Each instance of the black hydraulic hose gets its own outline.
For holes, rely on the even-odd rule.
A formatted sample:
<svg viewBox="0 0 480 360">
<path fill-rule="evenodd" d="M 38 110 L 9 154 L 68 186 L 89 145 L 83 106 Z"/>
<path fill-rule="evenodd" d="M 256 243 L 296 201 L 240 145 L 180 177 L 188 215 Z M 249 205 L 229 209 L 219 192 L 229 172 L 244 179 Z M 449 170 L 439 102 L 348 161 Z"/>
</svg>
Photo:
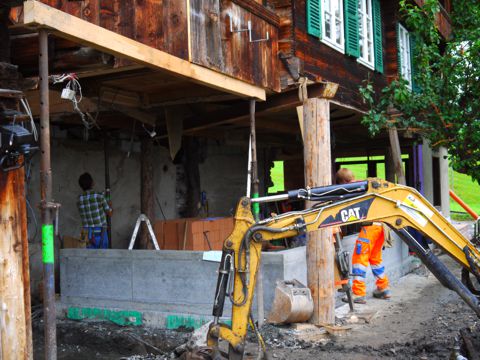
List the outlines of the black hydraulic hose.
<svg viewBox="0 0 480 360">
<path fill-rule="evenodd" d="M 321 200 L 326 199 L 338 199 L 338 196 L 355 194 L 355 196 L 364 193 L 368 190 L 368 181 L 360 181 L 356 182 L 344 184 L 310 188 L 311 189 L 301 189 L 290 191 L 288 193 L 288 199 L 298 199 L 309 198 Z"/>
<path fill-rule="evenodd" d="M 218 277 L 212 314 L 215 317 L 219 318 L 223 315 L 224 305 L 229 277 L 233 274 L 230 274 L 231 265 L 233 260 L 233 250 L 223 250 L 222 257 L 219 268 L 219 272 Z"/>
<path fill-rule="evenodd" d="M 464 284 L 456 278 L 453 274 L 433 253 L 430 249 L 424 249 L 408 231 L 404 228 L 399 230 L 394 229 L 396 232 L 409 247 L 409 248 L 413 250 L 421 260 L 440 282 L 443 285 L 449 289 L 456 292 L 472 309 L 476 313 L 479 318 L 480 316 L 480 307 L 479 301 L 476 296 L 474 296 Z"/>
</svg>

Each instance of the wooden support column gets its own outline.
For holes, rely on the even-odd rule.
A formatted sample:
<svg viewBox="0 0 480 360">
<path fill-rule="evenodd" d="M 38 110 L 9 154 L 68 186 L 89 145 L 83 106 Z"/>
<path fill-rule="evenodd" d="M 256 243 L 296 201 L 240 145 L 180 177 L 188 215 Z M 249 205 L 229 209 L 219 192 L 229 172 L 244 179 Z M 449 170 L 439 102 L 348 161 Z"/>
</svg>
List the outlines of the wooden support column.
<svg viewBox="0 0 480 360">
<path fill-rule="evenodd" d="M 392 155 L 394 164 L 395 172 L 397 176 L 397 182 L 402 185 L 406 185 L 406 181 L 401 155 L 401 150 L 399 140 L 398 132 L 396 127 L 392 127 L 388 129 L 391 148 L 392 150 Z"/>
<path fill-rule="evenodd" d="M 154 191 L 153 174 L 154 176 L 153 167 L 153 139 L 149 137 L 144 137 L 141 142 L 141 213 L 146 215 L 150 220 L 153 223 L 155 219 L 154 206 L 154 200 L 155 196 Z M 150 236 L 145 222 L 142 222 L 142 230 L 140 235 L 139 248 L 142 249 L 147 249 L 151 243 Z"/>
<path fill-rule="evenodd" d="M 29 282 L 27 223 L 24 181 L 24 168 L 7 172 L 0 171 L 0 232 L 1 236 L 0 247 L 0 360 L 32 359 L 30 304 L 30 280 Z"/>
<path fill-rule="evenodd" d="M 200 145 L 198 139 L 193 137 L 185 137 L 183 141 L 184 157 L 184 165 L 187 189 L 185 211 L 180 214 L 184 217 L 197 217 L 199 213 L 200 207 L 201 188 L 200 187 L 200 172 L 199 168 L 200 156 Z"/>
<path fill-rule="evenodd" d="M 390 182 L 395 182 L 395 168 L 392 153 L 391 147 L 387 147 L 385 153 L 385 179 Z"/>
<path fill-rule="evenodd" d="M 335 320 L 334 252 L 333 236 L 330 229 L 309 232 L 307 244 L 307 271 L 308 285 L 311 291 L 314 302 L 314 312 L 310 322 L 317 325 L 324 324 L 334 324 Z M 305 185 L 310 187 L 331 185 L 331 157 L 330 134 L 330 108 L 328 100 L 315 98 L 306 100 L 303 106 L 303 122 Z M 311 207 L 312 203 L 307 202 L 306 206 Z"/>
</svg>

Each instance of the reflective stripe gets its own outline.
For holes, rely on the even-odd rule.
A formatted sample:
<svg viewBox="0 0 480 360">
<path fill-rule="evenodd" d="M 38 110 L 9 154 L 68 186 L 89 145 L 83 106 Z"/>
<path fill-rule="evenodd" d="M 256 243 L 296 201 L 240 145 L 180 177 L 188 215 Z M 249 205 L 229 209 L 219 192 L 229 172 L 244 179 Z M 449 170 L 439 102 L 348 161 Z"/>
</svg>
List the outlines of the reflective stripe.
<svg viewBox="0 0 480 360">
<path fill-rule="evenodd" d="M 365 278 L 363 277 L 358 276 L 354 276 L 353 279 L 357 281 L 364 282 L 365 282 Z"/>
<path fill-rule="evenodd" d="M 384 266 L 382 266 L 378 268 L 373 268 L 373 267 L 372 265 L 372 270 L 373 274 L 377 277 L 379 277 L 383 275 L 385 270 Z"/>
<path fill-rule="evenodd" d="M 364 271 L 368 270 L 367 269 L 367 266 L 364 265 L 359 263 L 356 263 L 352 264 L 352 269 L 360 269 Z"/>
<path fill-rule="evenodd" d="M 368 244 L 369 242 L 370 244 L 370 240 L 366 238 L 359 237 L 358 236 L 357 241 L 363 242 Z"/>
<path fill-rule="evenodd" d="M 358 276 L 360 276 L 364 278 L 366 277 L 366 271 L 359 269 L 353 268 L 352 270 L 352 274 Z"/>
</svg>

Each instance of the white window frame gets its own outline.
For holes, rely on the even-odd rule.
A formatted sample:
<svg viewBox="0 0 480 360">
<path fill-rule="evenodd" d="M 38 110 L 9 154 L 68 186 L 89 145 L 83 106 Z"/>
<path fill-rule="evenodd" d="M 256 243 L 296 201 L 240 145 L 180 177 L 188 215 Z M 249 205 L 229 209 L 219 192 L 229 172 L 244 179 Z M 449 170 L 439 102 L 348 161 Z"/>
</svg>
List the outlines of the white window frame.
<svg viewBox="0 0 480 360">
<path fill-rule="evenodd" d="M 345 39 L 344 32 L 344 13 L 343 6 L 344 8 L 343 0 L 322 0 L 321 14 L 322 24 L 322 37 L 321 41 L 327 45 L 344 54 Z M 327 37 L 326 28 L 326 21 L 327 17 L 333 18 L 333 25 L 336 25 L 337 20 L 339 23 L 339 28 L 340 32 L 338 34 L 335 26 L 332 27 L 332 20 L 329 26 L 331 26 L 330 37 Z M 337 38 L 339 38 L 340 42 L 341 43 L 337 43 Z M 336 16 L 336 12 L 338 12 L 338 16 Z M 337 4 L 339 7 L 337 10 Z"/>
<path fill-rule="evenodd" d="M 408 82 L 408 88 L 411 89 L 412 83 L 412 68 L 411 64 L 410 43 L 410 35 L 408 31 L 399 23 L 399 29 L 398 34 L 399 38 L 398 41 L 399 47 L 398 52 L 399 50 L 400 64 L 400 76 Z"/>
<path fill-rule="evenodd" d="M 375 70 L 375 56 L 373 24 L 373 17 L 372 0 L 358 0 L 359 32 L 360 57 L 356 60 L 360 63 L 373 70 Z M 368 58 L 370 52 L 370 62 Z"/>
</svg>

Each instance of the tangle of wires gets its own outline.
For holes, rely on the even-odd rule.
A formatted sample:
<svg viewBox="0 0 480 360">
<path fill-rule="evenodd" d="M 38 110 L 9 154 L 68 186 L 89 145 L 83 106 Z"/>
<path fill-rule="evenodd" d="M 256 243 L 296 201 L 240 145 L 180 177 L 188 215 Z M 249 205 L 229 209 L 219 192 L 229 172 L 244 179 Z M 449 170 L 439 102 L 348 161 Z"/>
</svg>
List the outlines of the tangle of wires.
<svg viewBox="0 0 480 360">
<path fill-rule="evenodd" d="M 83 124 L 85 128 L 85 138 L 88 138 L 88 131 L 94 127 L 100 129 L 97 123 L 95 118 L 88 112 L 82 112 L 78 104 L 83 100 L 82 88 L 80 83 L 78 80 L 78 76 L 74 73 L 69 73 L 71 74 L 53 75 L 51 77 L 53 84 L 66 83 L 66 84 L 62 92 L 62 98 L 67 99 L 72 101 L 73 109 L 80 117 Z"/>
</svg>

